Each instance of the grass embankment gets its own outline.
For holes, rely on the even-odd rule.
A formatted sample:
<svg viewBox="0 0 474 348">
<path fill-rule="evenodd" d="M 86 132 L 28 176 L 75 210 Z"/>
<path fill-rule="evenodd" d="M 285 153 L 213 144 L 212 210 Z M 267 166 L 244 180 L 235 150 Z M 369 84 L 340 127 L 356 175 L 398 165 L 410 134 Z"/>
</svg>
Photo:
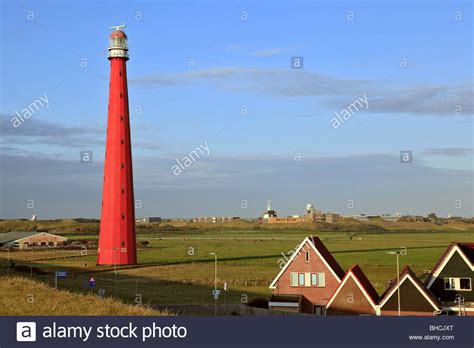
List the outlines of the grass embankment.
<svg viewBox="0 0 474 348">
<path fill-rule="evenodd" d="M 112 315 L 136 315 L 167 316 L 172 314 L 165 312 L 159 312 L 147 307 L 129 305 L 115 299 L 109 298 L 101 298 L 95 295 L 89 295 L 74 293 L 67 291 L 54 289 L 40 282 L 22 277 L 15 276 L 13 277 L 0 277 L 0 315 L 7 315 L 11 316 L 16 315 L 26 316 L 57 315 L 89 315 L 93 316 Z"/>
<path fill-rule="evenodd" d="M 334 225 L 322 222 L 315 223 L 281 224 L 264 224 L 255 221 L 251 222 L 243 219 L 222 223 L 195 223 L 188 221 L 164 221 L 160 223 L 136 223 L 137 233 L 147 234 L 160 233 L 186 234 L 192 232 L 221 231 L 255 231 L 260 232 L 273 231 L 306 231 L 310 233 L 335 232 L 375 233 L 395 231 L 400 232 L 424 232 L 457 230 L 468 231 L 474 231 L 474 224 L 461 221 L 451 221 L 441 225 L 426 221 L 407 221 L 403 219 L 397 222 L 387 222 L 380 218 L 372 219 L 368 223 L 363 223 L 350 218 L 340 219 Z M 22 220 L 0 220 L 0 233 L 15 231 L 34 231 L 55 233 L 65 235 L 98 235 L 100 222 L 93 219 L 64 219 L 62 220 L 40 220 L 36 221 Z"/>
</svg>

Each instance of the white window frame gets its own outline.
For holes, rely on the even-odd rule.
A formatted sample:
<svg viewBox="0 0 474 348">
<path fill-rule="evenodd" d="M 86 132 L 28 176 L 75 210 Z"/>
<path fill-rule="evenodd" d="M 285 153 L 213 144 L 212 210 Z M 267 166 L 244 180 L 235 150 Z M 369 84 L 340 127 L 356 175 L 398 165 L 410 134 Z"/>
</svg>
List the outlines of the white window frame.
<svg viewBox="0 0 474 348">
<path fill-rule="evenodd" d="M 472 291 L 472 279 L 469 277 L 445 277 L 444 280 L 444 289 L 448 291 Z M 470 285 L 469 289 L 461 289 L 460 284 L 460 280 L 462 279 L 469 279 L 469 285 Z M 448 280 L 449 285 L 447 288 L 446 284 Z"/>
<path fill-rule="evenodd" d="M 291 272 L 290 275 L 290 286 L 293 287 L 297 287 L 298 285 L 298 273 L 296 272 Z M 295 282 L 293 281 L 296 280 Z"/>
<path fill-rule="evenodd" d="M 310 253 L 309 251 L 305 251 L 305 262 L 308 263 L 310 262 Z"/>
<path fill-rule="evenodd" d="M 326 283 L 325 285 L 325 273 L 320 273 L 322 272 L 318 273 L 317 273 L 318 275 L 318 279 L 317 281 L 318 285 L 316 286 L 321 287 L 325 287 Z"/>
</svg>

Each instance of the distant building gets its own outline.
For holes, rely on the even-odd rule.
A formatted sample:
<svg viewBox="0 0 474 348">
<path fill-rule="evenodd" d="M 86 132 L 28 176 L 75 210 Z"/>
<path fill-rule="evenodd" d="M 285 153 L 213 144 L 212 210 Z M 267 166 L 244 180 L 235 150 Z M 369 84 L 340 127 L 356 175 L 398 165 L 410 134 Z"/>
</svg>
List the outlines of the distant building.
<svg viewBox="0 0 474 348">
<path fill-rule="evenodd" d="M 241 218 L 239 217 L 198 217 L 192 220 L 192 221 L 196 223 L 228 223 L 235 220 L 239 220 Z"/>
<path fill-rule="evenodd" d="M 157 222 L 162 222 L 162 218 L 160 217 L 142 217 L 138 219 L 137 218 L 136 222 L 148 223 Z"/>
<path fill-rule="evenodd" d="M 339 218 L 339 214 L 331 213 L 326 213 L 325 216 L 325 222 L 331 224 L 332 224 L 336 223 Z"/>
<path fill-rule="evenodd" d="M 33 247 L 56 247 L 64 244 L 67 240 L 67 238 L 61 236 L 48 233 L 44 232 L 23 232 L 12 232 L 0 234 L 0 247 L 7 248 L 23 249 L 27 249 Z"/>
<path fill-rule="evenodd" d="M 369 218 L 364 214 L 359 214 L 357 215 L 353 215 L 348 217 L 364 223 L 369 222 Z"/>
<path fill-rule="evenodd" d="M 339 216 L 338 214 L 330 213 L 322 214 L 320 210 L 314 208 L 313 204 L 309 203 L 306 206 L 306 212 L 305 216 L 295 215 L 290 216 L 286 217 L 277 217 L 276 212 L 271 209 L 271 201 L 269 201 L 269 205 L 267 207 L 267 212 L 263 216 L 263 223 L 276 224 L 294 223 L 313 222 L 324 222 L 332 224 L 336 222 Z"/>
<path fill-rule="evenodd" d="M 379 217 L 386 221 L 391 222 L 395 222 L 399 221 L 402 217 L 400 213 L 395 213 L 397 214 L 383 214 Z"/>
<path fill-rule="evenodd" d="M 263 215 L 263 219 L 265 219 L 277 217 L 277 215 L 276 211 L 272 209 L 272 202 L 273 201 L 269 200 L 267 202 L 267 207 L 265 213 Z"/>
<path fill-rule="evenodd" d="M 288 223 L 301 223 L 306 222 L 309 220 L 305 217 L 301 217 L 297 216 L 299 217 L 271 217 L 263 220 L 267 223 L 269 224 Z"/>
</svg>

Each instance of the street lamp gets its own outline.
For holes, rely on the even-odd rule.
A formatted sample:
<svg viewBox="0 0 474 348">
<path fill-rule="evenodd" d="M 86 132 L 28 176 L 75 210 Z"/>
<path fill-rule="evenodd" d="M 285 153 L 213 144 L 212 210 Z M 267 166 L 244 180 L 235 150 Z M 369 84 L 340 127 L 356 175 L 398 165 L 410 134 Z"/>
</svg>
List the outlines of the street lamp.
<svg viewBox="0 0 474 348">
<path fill-rule="evenodd" d="M 116 250 L 118 250 L 118 248 L 114 248 L 113 251 L 114 268 L 115 279 L 116 279 L 117 273 L 116 255 Z"/>
<path fill-rule="evenodd" d="M 7 251 L 7 276 L 9 276 L 10 259 L 9 252 L 9 250 L 10 252 L 9 248 L 4 249 Z"/>
<path fill-rule="evenodd" d="M 387 252 L 387 254 L 394 255 L 396 255 L 397 267 L 397 287 L 398 307 L 398 316 L 401 316 L 401 311 L 400 292 L 400 279 L 399 260 L 399 256 L 402 255 L 406 255 L 407 253 L 406 247 L 402 247 L 402 249 L 397 251 L 393 251 Z"/>
<path fill-rule="evenodd" d="M 115 296 L 118 297 L 117 284 L 117 271 L 116 254 L 116 250 L 120 249 L 118 248 L 114 248 L 113 251 L 114 268 L 115 288 Z"/>
<path fill-rule="evenodd" d="M 31 265 L 30 269 L 31 273 L 30 274 L 30 278 L 33 278 L 33 247 L 31 247 Z"/>
<path fill-rule="evenodd" d="M 214 261 L 215 267 L 215 278 L 214 285 L 215 285 L 213 293 L 214 294 L 215 304 L 215 316 L 217 316 L 217 301 L 218 297 L 217 282 L 217 253 L 213 252 L 208 254 L 214 256 L 215 263 Z"/>
</svg>

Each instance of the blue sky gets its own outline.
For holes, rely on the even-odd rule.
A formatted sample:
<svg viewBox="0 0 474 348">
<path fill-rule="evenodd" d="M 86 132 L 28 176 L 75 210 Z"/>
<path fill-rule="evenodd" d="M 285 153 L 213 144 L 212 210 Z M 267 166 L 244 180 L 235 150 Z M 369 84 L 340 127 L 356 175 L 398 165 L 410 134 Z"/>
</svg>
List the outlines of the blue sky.
<svg viewBox="0 0 474 348">
<path fill-rule="evenodd" d="M 301 213 L 308 201 L 323 210 L 345 214 L 399 212 L 409 214 L 473 215 L 473 167 L 472 6 L 470 2 L 402 1 L 395 2 L 263 1 L 259 2 L 177 1 L 116 2 L 2 1 L 1 8 L 1 96 L 0 117 L 2 169 L 0 218 L 27 217 L 36 212 L 40 217 L 99 217 L 107 109 L 109 64 L 106 57 L 108 26 L 125 23 L 130 45 L 128 71 L 136 199 L 143 203 L 135 214 L 180 217 L 228 215 L 258 216 L 270 197 L 280 215 Z M 170 167 L 206 141 L 211 153 L 199 159 L 181 175 L 175 177 Z M 45 94 L 50 102 L 17 128 L 10 123 L 14 114 Z M 337 129 L 331 126 L 331 118 L 365 95 L 369 107 L 358 110 Z M 399 163 L 401 150 L 413 151 L 413 163 Z M 79 163 L 80 151 L 93 151 L 93 163 Z M 304 69 L 291 69 L 291 57 L 304 57 Z M 353 209 L 346 207 L 349 200 L 356 202 Z M 241 208 L 242 199 L 248 202 L 248 208 Z M 26 206 L 30 200 L 34 200 L 34 209 Z"/>
</svg>

